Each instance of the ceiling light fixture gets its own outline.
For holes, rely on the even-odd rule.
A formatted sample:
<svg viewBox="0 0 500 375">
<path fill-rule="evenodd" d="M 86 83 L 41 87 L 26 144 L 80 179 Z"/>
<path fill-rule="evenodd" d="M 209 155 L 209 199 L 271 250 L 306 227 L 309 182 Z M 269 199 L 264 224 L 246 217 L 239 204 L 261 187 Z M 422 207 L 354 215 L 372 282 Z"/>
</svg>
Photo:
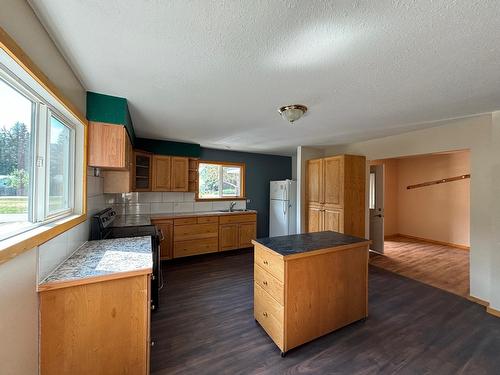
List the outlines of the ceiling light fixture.
<svg viewBox="0 0 500 375">
<path fill-rule="evenodd" d="M 284 106 L 278 109 L 278 113 L 279 112 L 283 119 L 287 120 L 290 124 L 292 124 L 303 116 L 307 111 L 307 107 L 305 105 L 297 104 L 293 104 L 295 105 L 290 105 Z"/>
</svg>

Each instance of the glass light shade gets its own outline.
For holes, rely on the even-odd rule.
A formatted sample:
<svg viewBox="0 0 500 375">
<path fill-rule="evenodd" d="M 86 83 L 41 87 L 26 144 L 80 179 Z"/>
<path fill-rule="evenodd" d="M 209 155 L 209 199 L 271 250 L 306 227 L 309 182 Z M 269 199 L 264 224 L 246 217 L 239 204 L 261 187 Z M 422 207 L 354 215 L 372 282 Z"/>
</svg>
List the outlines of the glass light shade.
<svg viewBox="0 0 500 375">
<path fill-rule="evenodd" d="M 307 110 L 307 107 L 306 107 L 302 105 L 288 105 L 290 106 L 280 107 L 279 112 L 284 119 L 291 123 L 292 123 L 301 118 Z"/>
</svg>

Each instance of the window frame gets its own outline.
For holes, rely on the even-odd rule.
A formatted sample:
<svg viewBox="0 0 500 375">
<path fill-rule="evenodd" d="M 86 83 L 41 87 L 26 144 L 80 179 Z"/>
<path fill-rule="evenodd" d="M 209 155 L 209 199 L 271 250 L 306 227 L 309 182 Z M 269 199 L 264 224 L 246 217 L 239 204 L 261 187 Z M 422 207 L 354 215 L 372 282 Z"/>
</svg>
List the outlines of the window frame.
<svg viewBox="0 0 500 375">
<path fill-rule="evenodd" d="M 245 163 L 241 162 L 209 161 L 211 160 L 199 160 L 197 164 L 197 173 L 195 199 L 197 201 L 227 201 L 242 200 L 246 200 L 246 167 Z M 199 164 L 208 164 L 217 165 L 221 167 L 237 167 L 241 169 L 240 176 L 240 194 L 237 196 L 225 196 L 205 198 L 199 196 L 199 187 L 200 183 L 199 172 Z"/>
<path fill-rule="evenodd" d="M 9 35 L 0 27 L 0 61 L 23 87 L 32 89 L 38 97 L 58 110 L 76 126 L 75 159 L 75 184 L 74 211 L 72 215 L 52 219 L 19 234 L 0 241 L 0 265 L 36 247 L 86 221 L 87 217 L 87 147 L 88 121 L 82 112 L 69 100 L 58 89 Z"/>
<path fill-rule="evenodd" d="M 76 152 L 76 125 L 59 111 L 55 108 L 12 72 L 4 64 L 0 63 L 0 80 L 32 103 L 32 115 L 30 127 L 30 146 L 32 158 L 29 168 L 30 178 L 28 192 L 28 211 L 26 225 L 5 237 L 0 236 L 0 241 L 4 241 L 40 226 L 75 214 Z M 49 212 L 49 199 L 50 191 L 48 182 L 50 177 L 50 130 L 52 116 L 70 130 L 70 146 L 69 175 L 68 208 L 53 212 Z M 43 159 L 42 166 L 38 166 L 37 161 Z"/>
</svg>

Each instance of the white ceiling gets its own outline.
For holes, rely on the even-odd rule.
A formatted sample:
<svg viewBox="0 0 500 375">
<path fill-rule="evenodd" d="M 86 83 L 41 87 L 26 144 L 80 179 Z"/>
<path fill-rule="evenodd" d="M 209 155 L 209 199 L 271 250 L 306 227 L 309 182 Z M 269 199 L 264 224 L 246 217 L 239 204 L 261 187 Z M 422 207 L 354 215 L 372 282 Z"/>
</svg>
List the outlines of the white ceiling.
<svg viewBox="0 0 500 375">
<path fill-rule="evenodd" d="M 500 108 L 500 8 L 498 0 L 419 1 L 401 0 L 353 1 L 255 0 L 249 1 L 167 0 L 30 0 L 31 4 L 87 90 L 128 98 L 136 132 L 139 136 L 195 142 L 211 147 L 290 155 L 298 145 L 323 145 L 357 141 L 433 125 L 434 121 L 491 111 Z M 276 113 L 279 106 L 301 102 L 309 107 L 309 113 L 291 127 Z"/>
</svg>

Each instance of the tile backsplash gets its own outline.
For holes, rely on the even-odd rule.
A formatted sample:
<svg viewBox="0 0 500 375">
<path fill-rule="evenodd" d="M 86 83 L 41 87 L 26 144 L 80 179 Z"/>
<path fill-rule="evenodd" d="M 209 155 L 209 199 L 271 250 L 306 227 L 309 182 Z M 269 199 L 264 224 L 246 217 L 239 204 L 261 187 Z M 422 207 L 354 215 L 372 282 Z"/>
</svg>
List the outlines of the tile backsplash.
<svg viewBox="0 0 500 375">
<path fill-rule="evenodd" d="M 228 209 L 231 201 L 209 202 L 199 202 L 195 201 L 195 194 L 191 192 L 132 192 L 134 193 L 104 194 L 104 201 L 107 206 L 111 206 L 116 210 L 119 215 L 150 214 L 159 213 L 172 213 L 195 212 L 210 211 Z M 238 200 L 236 204 L 235 209 L 246 209 L 246 202 L 243 200 Z"/>
</svg>

